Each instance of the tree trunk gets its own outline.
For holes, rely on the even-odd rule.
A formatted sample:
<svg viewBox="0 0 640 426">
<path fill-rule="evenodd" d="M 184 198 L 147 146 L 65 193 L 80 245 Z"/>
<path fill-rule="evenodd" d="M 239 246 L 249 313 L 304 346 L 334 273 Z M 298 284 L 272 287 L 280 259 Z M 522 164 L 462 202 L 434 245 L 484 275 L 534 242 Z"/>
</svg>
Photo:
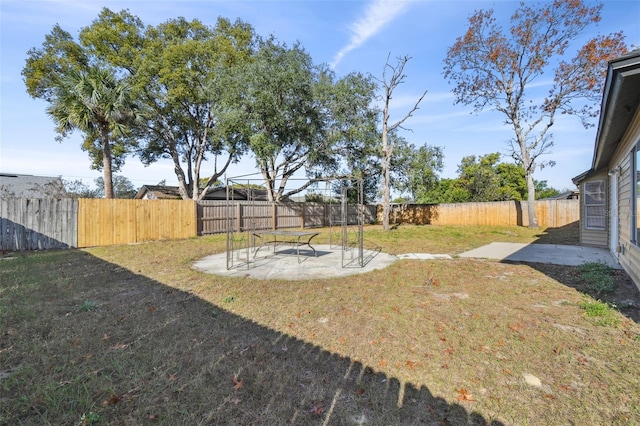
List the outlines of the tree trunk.
<svg viewBox="0 0 640 426">
<path fill-rule="evenodd" d="M 535 207 L 535 188 L 532 171 L 530 169 L 526 171 L 526 176 L 528 197 L 527 200 L 528 210 L 529 228 L 539 228 Z"/>
<path fill-rule="evenodd" d="M 382 136 L 383 144 L 383 194 L 383 230 L 389 230 L 390 202 L 390 162 L 391 156 L 388 138 L 388 132 L 385 125 L 384 127 Z"/>
<path fill-rule="evenodd" d="M 104 188 L 105 198 L 110 199 L 115 198 L 113 186 L 111 149 L 110 148 L 109 132 L 108 128 L 104 128 L 100 131 L 102 132 L 103 152 L 103 160 Z"/>
</svg>

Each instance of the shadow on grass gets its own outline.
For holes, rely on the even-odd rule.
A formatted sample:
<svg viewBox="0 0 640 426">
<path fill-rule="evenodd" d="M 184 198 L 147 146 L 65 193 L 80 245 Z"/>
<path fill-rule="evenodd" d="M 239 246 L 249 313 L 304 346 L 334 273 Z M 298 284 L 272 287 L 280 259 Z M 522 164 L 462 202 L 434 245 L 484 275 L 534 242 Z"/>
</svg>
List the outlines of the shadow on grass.
<svg viewBox="0 0 640 426">
<path fill-rule="evenodd" d="M 640 292 L 626 272 L 620 269 L 611 270 L 611 276 L 615 284 L 615 289 L 612 293 L 599 294 L 592 290 L 582 278 L 580 273 L 576 267 L 536 263 L 527 263 L 527 265 L 543 273 L 553 279 L 564 285 L 575 289 L 595 299 L 606 302 L 612 307 L 628 318 L 640 324 Z"/>
<path fill-rule="evenodd" d="M 576 221 L 560 227 L 550 228 L 546 228 L 544 232 L 537 235 L 537 239 L 532 243 L 537 244 L 548 244 L 571 245 L 579 245 L 579 221 Z"/>
<path fill-rule="evenodd" d="M 12 282 L 2 279 L 0 354 L 1 424 L 324 424 L 450 424 L 497 425 L 502 424 L 471 410 L 472 402 L 451 403 L 432 394 L 428 388 L 401 382 L 355 360 L 343 357 L 243 318 L 187 292 L 180 291 L 80 251 L 47 252 L 47 262 L 37 258 L 42 254 L 23 255 L 0 265 L 0 277 L 14 277 Z M 227 298 L 222 304 L 234 303 L 233 298 Z"/>
</svg>

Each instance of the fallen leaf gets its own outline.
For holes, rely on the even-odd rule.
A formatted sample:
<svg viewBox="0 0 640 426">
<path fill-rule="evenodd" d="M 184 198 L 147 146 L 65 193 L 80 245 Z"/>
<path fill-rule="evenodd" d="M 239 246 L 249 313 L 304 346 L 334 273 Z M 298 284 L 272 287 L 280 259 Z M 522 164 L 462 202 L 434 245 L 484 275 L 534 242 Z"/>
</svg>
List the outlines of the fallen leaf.
<svg viewBox="0 0 640 426">
<path fill-rule="evenodd" d="M 153 305 L 151 305 L 147 308 L 148 312 L 153 313 L 157 308 Z"/>
<path fill-rule="evenodd" d="M 110 339 L 110 336 L 109 335 L 105 333 L 106 334 L 103 334 L 102 340 L 106 340 Z"/>
<path fill-rule="evenodd" d="M 417 363 L 413 361 L 409 360 L 406 360 L 406 366 L 413 370 L 415 367 Z"/>
<path fill-rule="evenodd" d="M 380 359 L 379 365 L 380 367 L 384 367 L 387 366 L 388 362 L 387 360 L 383 359 L 381 361 Z"/>
<path fill-rule="evenodd" d="M 475 402 L 477 401 L 473 399 L 473 395 L 466 390 L 466 389 L 463 388 L 456 390 L 458 394 L 459 395 L 455 398 L 459 401 L 466 401 Z"/>
<path fill-rule="evenodd" d="M 365 390 L 361 388 L 359 388 L 354 392 L 358 395 L 361 395 L 365 393 Z"/>
<path fill-rule="evenodd" d="M 232 383 L 234 384 L 233 388 L 236 390 L 241 389 L 243 386 L 243 382 L 236 377 L 238 376 L 234 376 L 232 379 Z"/>
<path fill-rule="evenodd" d="M 120 400 L 120 398 L 119 396 L 115 394 L 111 394 L 110 398 L 104 401 L 103 401 L 102 405 L 105 406 L 113 405 L 117 404 Z"/>
<path fill-rule="evenodd" d="M 177 373 L 173 373 L 168 376 L 168 379 L 171 381 L 176 381 L 177 379 Z"/>
</svg>

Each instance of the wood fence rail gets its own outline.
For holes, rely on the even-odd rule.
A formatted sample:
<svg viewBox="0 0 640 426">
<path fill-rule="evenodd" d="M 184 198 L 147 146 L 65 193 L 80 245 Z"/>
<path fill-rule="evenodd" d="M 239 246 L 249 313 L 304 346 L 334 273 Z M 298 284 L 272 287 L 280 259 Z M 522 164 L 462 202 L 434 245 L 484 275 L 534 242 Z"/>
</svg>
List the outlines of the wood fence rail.
<svg viewBox="0 0 640 426">
<path fill-rule="evenodd" d="M 99 246 L 142 242 L 155 240 L 187 238 L 203 235 L 226 232 L 229 225 L 234 229 L 272 229 L 322 227 L 341 224 L 341 206 L 336 204 L 247 202 L 207 201 L 203 202 L 168 200 L 78 199 L 2 199 L 0 205 L 0 249 L 8 251 L 54 249 L 58 248 Z M 390 222 L 400 224 L 528 226 L 527 202 L 514 201 L 488 203 L 466 203 L 431 205 L 393 205 Z M 545 200 L 536 202 L 536 211 L 540 227 L 561 227 L 579 221 L 579 200 Z M 365 224 L 381 220 L 381 206 L 367 205 L 365 209 Z M 348 224 L 357 224 L 357 206 L 348 206 Z"/>
</svg>

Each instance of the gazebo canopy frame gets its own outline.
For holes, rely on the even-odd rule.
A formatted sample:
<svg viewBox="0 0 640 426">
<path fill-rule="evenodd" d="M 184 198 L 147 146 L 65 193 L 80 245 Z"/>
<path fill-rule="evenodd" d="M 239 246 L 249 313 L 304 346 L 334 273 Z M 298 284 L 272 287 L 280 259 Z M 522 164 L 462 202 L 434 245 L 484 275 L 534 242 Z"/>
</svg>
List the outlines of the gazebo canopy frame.
<svg viewBox="0 0 640 426">
<path fill-rule="evenodd" d="M 278 206 L 287 207 L 300 211 L 302 219 L 297 228 L 305 227 L 303 210 L 309 206 L 322 206 L 325 213 L 321 223 L 312 223 L 310 227 L 329 226 L 329 243 L 332 250 L 341 250 L 341 267 L 364 267 L 366 263 L 364 253 L 363 225 L 365 220 L 363 186 L 362 180 L 348 176 L 320 178 L 305 191 L 320 196 L 323 204 L 318 205 L 309 203 L 303 205 L 289 201 L 283 202 L 265 202 L 265 190 L 259 188 L 265 183 L 261 176 L 254 174 L 228 178 L 226 184 L 227 191 L 226 204 L 227 231 L 226 236 L 226 258 L 227 269 L 246 267 L 248 269 L 256 266 L 256 255 L 260 247 L 258 233 L 267 229 L 279 229 L 277 213 Z M 294 185 L 299 184 L 298 188 L 309 181 L 305 179 L 289 179 L 288 183 Z M 264 211 L 274 212 L 272 216 L 268 214 Z"/>
</svg>

